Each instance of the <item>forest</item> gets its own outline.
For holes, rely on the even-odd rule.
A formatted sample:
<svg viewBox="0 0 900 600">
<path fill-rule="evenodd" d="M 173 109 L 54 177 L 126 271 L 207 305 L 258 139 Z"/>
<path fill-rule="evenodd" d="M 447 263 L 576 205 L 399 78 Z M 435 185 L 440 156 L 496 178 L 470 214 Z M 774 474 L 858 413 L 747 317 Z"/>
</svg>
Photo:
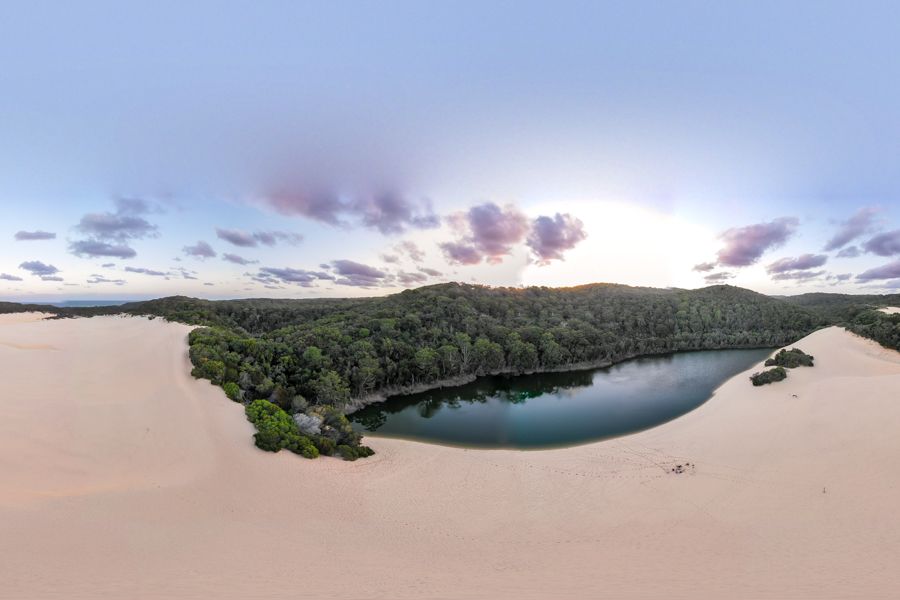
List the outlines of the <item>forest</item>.
<svg viewBox="0 0 900 600">
<path fill-rule="evenodd" d="M 215 301 L 173 297 L 109 307 L 73 308 L 36 307 L 65 317 L 116 314 L 147 315 L 200 326 L 189 337 L 193 374 L 221 386 L 229 398 L 248 406 L 248 417 L 258 426 L 257 445 L 270 450 L 286 448 L 303 455 L 338 454 L 350 459 L 371 454 L 353 431 L 343 414 L 389 395 L 466 382 L 482 375 L 504 373 L 519 374 L 607 365 L 638 356 L 694 350 L 784 346 L 821 327 L 836 324 L 897 349 L 900 317 L 871 310 L 895 301 L 891 297 L 818 294 L 777 298 L 723 284 L 695 290 L 646 288 L 612 284 L 594 284 L 568 288 L 504 288 L 452 283 L 412 289 L 381 298 L 289 300 L 261 299 Z"/>
</svg>

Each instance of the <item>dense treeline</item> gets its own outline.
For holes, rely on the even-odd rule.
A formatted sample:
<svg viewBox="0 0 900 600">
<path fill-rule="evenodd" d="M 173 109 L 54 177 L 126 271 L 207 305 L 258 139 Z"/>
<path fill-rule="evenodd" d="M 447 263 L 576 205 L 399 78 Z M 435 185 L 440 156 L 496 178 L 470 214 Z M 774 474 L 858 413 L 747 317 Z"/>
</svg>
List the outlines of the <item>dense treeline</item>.
<svg viewBox="0 0 900 600">
<path fill-rule="evenodd" d="M 546 371 L 609 364 L 636 356 L 691 350 L 783 346 L 821 326 L 838 323 L 891 347 L 897 347 L 896 319 L 870 309 L 895 302 L 891 297 L 814 294 L 776 299 L 732 286 L 714 286 L 697 290 L 643 288 L 601 283 L 571 288 L 497 288 L 451 283 L 409 290 L 383 298 L 350 299 L 205 301 L 181 296 L 108 307 L 58 309 L 38 306 L 29 310 L 50 310 L 62 316 L 113 314 L 149 315 L 202 326 L 190 335 L 190 353 L 195 375 L 218 383 L 231 399 L 248 404 L 265 399 L 279 410 L 249 413 L 263 435 L 256 442 L 271 449 L 287 448 L 303 454 L 340 454 L 350 458 L 366 454 L 342 414 L 367 400 L 388 394 L 468 381 L 483 374 Z M 297 430 L 283 419 L 291 415 Z"/>
<path fill-rule="evenodd" d="M 800 338 L 820 325 L 820 319 L 804 309 L 739 288 L 717 286 L 694 291 L 641 288 L 613 285 L 595 285 L 564 289 L 535 288 L 517 289 L 448 284 L 407 291 L 385 298 L 338 303 L 328 312 L 326 300 L 299 310 L 292 319 L 284 306 L 270 316 L 266 307 L 253 301 L 203 304 L 201 309 L 214 311 L 207 316 L 190 307 L 206 323 L 232 323 L 197 329 L 189 336 L 195 374 L 223 386 L 230 398 L 245 402 L 264 398 L 302 420 L 324 405 L 345 411 L 363 399 L 386 393 L 469 380 L 479 375 L 503 372 L 520 373 L 616 362 L 633 356 L 686 350 L 780 346 Z M 265 332 L 267 322 L 281 326 Z M 174 305 L 182 316 L 185 309 L 178 302 Z M 214 312 L 220 303 L 224 313 Z"/>
<path fill-rule="evenodd" d="M 885 347 L 900 351 L 900 313 L 890 314 L 874 310 L 868 310 L 856 314 L 852 321 L 846 324 L 847 329 L 859 335 L 872 339 Z"/>
</svg>

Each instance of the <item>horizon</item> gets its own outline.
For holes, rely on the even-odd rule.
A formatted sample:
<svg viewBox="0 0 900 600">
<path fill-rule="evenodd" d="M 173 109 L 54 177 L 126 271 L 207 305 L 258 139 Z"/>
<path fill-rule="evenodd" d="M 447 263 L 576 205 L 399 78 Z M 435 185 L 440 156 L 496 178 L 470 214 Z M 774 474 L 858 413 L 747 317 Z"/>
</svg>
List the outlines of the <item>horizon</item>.
<svg viewBox="0 0 900 600">
<path fill-rule="evenodd" d="M 900 134 L 900 66 L 884 59 L 900 52 L 892 27 L 897 8 L 849 15 L 840 3 L 763 3 L 726 9 L 690 3 L 675 6 L 517 3 L 514 12 L 499 4 L 397 2 L 383 5 L 279 3 L 240 9 L 205 2 L 128 7 L 97 1 L 71 6 L 28 4 L 11 14 L 0 40 L 0 66 L 8 83 L 0 101 L 0 203 L 0 299 L 26 302 L 186 295 L 212 299 L 247 297 L 293 298 L 378 296 L 450 280 L 496 286 L 571 286 L 599 280 L 646 287 L 694 289 L 721 282 L 775 296 L 819 292 L 879 294 L 900 291 L 900 178 L 892 161 Z"/>
</svg>

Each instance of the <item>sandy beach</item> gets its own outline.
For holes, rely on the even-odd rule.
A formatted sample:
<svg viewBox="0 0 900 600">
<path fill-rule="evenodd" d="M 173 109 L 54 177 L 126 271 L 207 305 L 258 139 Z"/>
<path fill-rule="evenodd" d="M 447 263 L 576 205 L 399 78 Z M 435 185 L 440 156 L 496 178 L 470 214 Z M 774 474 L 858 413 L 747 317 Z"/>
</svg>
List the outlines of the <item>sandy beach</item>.
<svg viewBox="0 0 900 600">
<path fill-rule="evenodd" d="M 547 451 L 471 450 L 369 437 L 377 456 L 351 463 L 329 458 L 310 461 L 285 452 L 275 455 L 255 450 L 242 407 L 227 400 L 219 388 L 191 378 L 185 338 L 190 327 L 155 320 L 115 317 L 55 320 L 0 316 L 0 598 L 489 598 L 894 598 L 900 589 L 900 518 L 900 354 L 834 327 L 819 331 L 794 344 L 816 357 L 816 367 L 793 369 L 785 382 L 754 389 L 743 373 L 726 382 L 704 406 L 672 422 L 639 434 L 573 448 Z"/>
</svg>

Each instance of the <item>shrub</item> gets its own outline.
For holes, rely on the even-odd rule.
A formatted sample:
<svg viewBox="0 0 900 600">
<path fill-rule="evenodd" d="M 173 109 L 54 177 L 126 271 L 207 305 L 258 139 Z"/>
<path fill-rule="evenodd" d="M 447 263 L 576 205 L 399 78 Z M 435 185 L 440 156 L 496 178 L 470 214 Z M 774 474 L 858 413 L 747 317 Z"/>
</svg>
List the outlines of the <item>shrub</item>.
<svg viewBox="0 0 900 600">
<path fill-rule="evenodd" d="M 242 398 L 242 393 L 239 386 L 233 382 L 227 382 L 222 386 L 225 393 L 228 398 L 236 402 L 240 402 Z"/>
<path fill-rule="evenodd" d="M 294 420 L 278 406 L 266 400 L 255 400 L 246 407 L 245 412 L 248 418 L 257 428 L 257 432 L 254 437 L 256 445 L 261 449 L 268 451 L 276 452 L 283 448 L 308 458 L 316 458 L 319 454 L 319 450 L 308 437 L 301 435 Z"/>
<path fill-rule="evenodd" d="M 793 348 L 789 351 L 782 349 L 772 358 L 765 360 L 765 366 L 777 366 L 791 368 L 795 368 L 799 366 L 814 366 L 813 362 L 814 357 L 805 353 L 799 349 Z"/>
<path fill-rule="evenodd" d="M 749 378 L 754 386 L 759 386 L 783 380 L 787 378 L 787 372 L 783 367 L 779 366 L 759 373 L 754 374 Z"/>
</svg>

